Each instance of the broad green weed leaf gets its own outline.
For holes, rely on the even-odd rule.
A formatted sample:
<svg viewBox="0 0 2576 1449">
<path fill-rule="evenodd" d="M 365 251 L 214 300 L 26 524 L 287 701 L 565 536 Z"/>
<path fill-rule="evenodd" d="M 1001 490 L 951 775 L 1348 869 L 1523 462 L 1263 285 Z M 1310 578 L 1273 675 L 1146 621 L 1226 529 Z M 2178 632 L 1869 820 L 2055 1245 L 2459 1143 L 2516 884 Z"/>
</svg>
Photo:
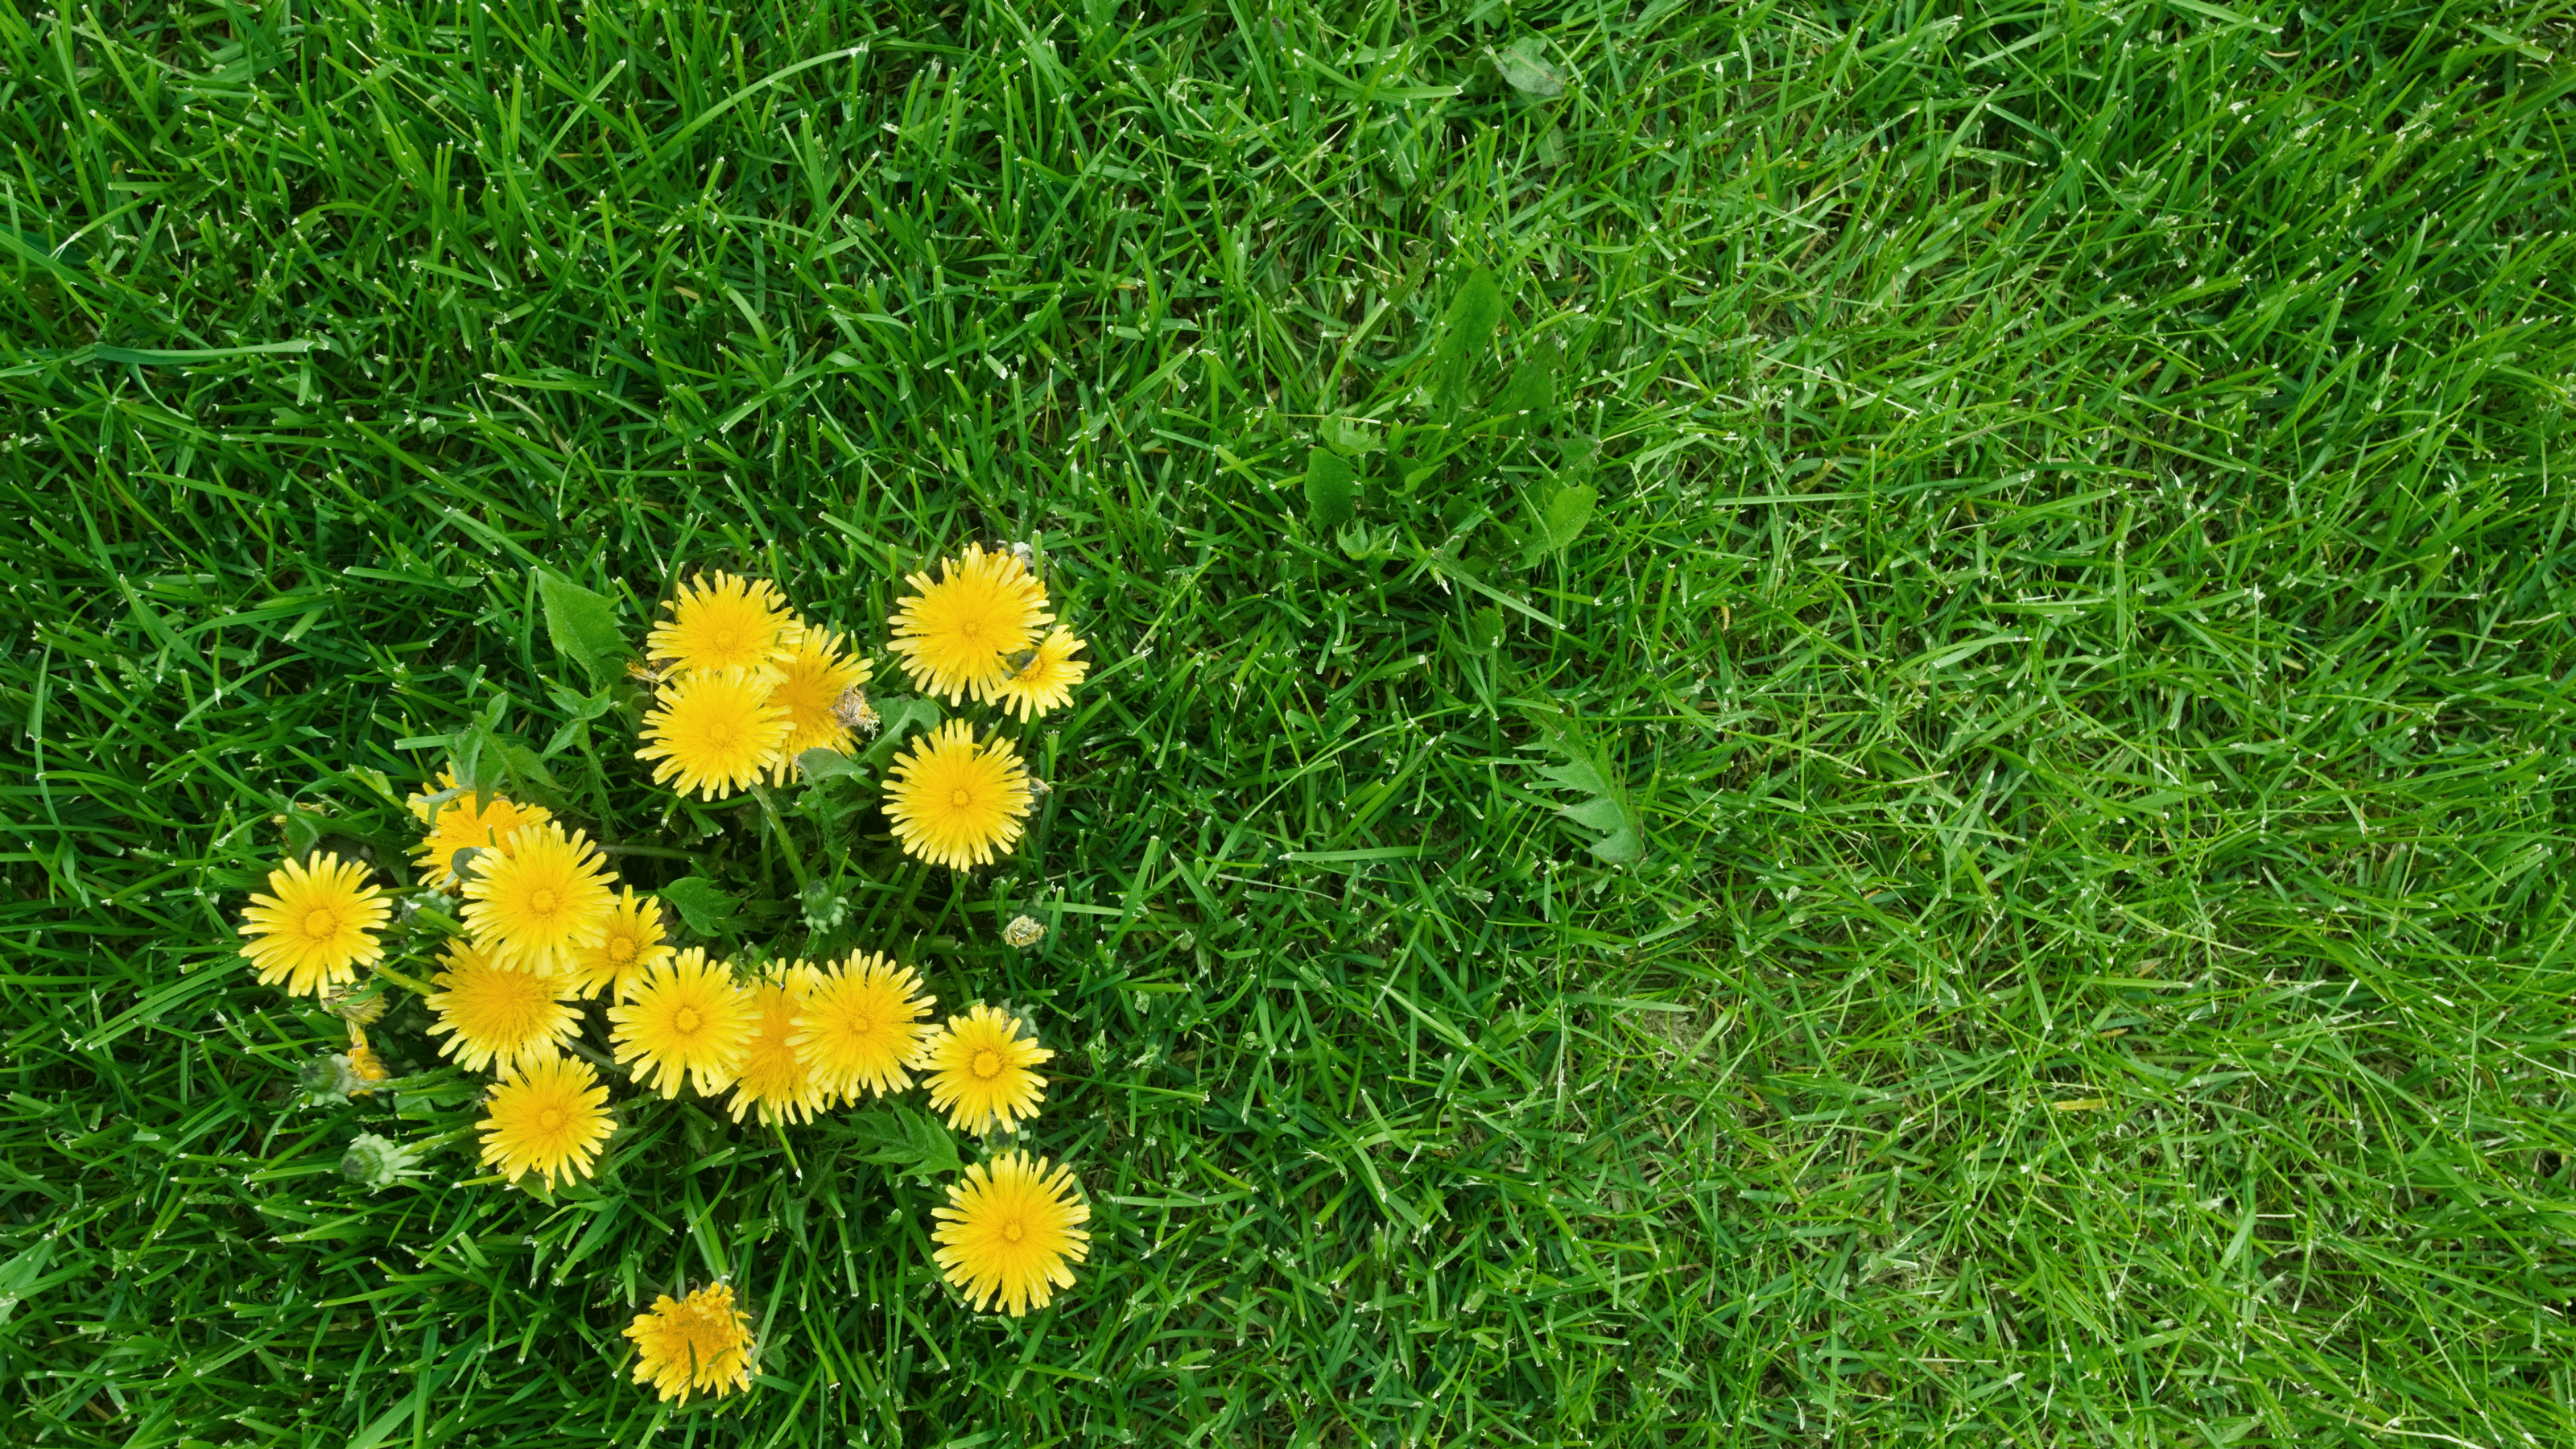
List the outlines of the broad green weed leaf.
<svg viewBox="0 0 2576 1449">
<path fill-rule="evenodd" d="M 693 875 L 670 883 L 655 893 L 659 899 L 676 909 L 690 929 L 702 936 L 717 936 L 729 933 L 739 903 L 736 897 L 707 879 Z"/>
<path fill-rule="evenodd" d="M 1304 482 L 1310 520 L 1319 531 L 1329 531 L 1349 522 L 1356 514 L 1357 478 L 1350 462 L 1326 448 L 1310 449 Z"/>
<path fill-rule="evenodd" d="M 1514 90 L 1535 99 L 1551 99 L 1563 94 L 1565 79 L 1556 67 L 1545 59 L 1543 42 L 1532 35 L 1487 52 L 1497 72 Z"/>
<path fill-rule="evenodd" d="M 1319 429 L 1319 435 L 1333 451 L 1347 457 L 1355 457 L 1383 450 L 1385 446 L 1384 438 L 1378 427 L 1336 414 L 1324 419 Z"/>
<path fill-rule="evenodd" d="M 865 773 L 849 756 L 837 751 L 821 747 L 814 747 L 801 752 L 797 757 L 797 765 L 802 779 L 809 782 L 841 777 L 865 778 Z"/>
<path fill-rule="evenodd" d="M 1534 431 L 1553 419 L 1554 393 L 1558 364 L 1554 345 L 1533 346 L 1516 368 L 1512 376 L 1492 404 L 1492 413 L 1512 420 L 1511 426 L 1518 431 Z"/>
<path fill-rule="evenodd" d="M 610 599 L 565 580 L 548 571 L 539 570 L 536 578 L 549 638 L 558 655 L 577 662 L 597 688 L 605 688 L 621 676 L 630 650 Z"/>
<path fill-rule="evenodd" d="M 1594 510 L 1597 500 L 1597 490 L 1587 483 L 1560 487 L 1553 492 L 1540 518 L 1538 535 L 1533 541 L 1534 552 L 1543 553 L 1561 552 L 1579 537 Z"/>
<path fill-rule="evenodd" d="M 1448 307 L 1435 353 L 1435 400 L 1445 407 L 1455 408 L 1465 396 L 1474 363 L 1487 354 L 1492 336 L 1505 314 L 1506 303 L 1498 277 L 1490 268 L 1478 267 L 1467 275 Z"/>
</svg>

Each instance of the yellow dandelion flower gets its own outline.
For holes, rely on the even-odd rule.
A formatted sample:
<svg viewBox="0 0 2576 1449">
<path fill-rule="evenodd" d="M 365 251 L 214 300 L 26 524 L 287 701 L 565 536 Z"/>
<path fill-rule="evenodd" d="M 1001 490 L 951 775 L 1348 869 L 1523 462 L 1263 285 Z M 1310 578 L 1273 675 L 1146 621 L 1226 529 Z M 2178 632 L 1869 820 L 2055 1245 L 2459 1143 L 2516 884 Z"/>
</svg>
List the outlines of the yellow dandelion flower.
<svg viewBox="0 0 2576 1449">
<path fill-rule="evenodd" d="M 672 669 L 683 675 L 711 672 L 746 672 L 773 679 L 797 642 L 800 626 L 774 583 L 719 573 L 698 575 L 682 585 L 675 598 L 667 602 L 673 617 L 649 631 L 646 653 L 655 660 L 670 660 Z"/>
<path fill-rule="evenodd" d="M 495 794 L 478 797 L 470 790 L 431 807 L 428 795 L 411 795 L 408 802 L 414 814 L 428 826 L 428 833 L 416 854 L 421 884 L 447 891 L 459 885 L 452 866 L 457 850 L 474 847 L 506 852 L 508 839 L 521 827 L 545 823 L 553 817 L 542 807 L 514 802 Z M 439 779 L 441 791 L 457 788 L 452 770 L 442 770 Z"/>
<path fill-rule="evenodd" d="M 439 1049 L 468 1070 L 512 1071 L 561 1054 L 562 1044 L 580 1028 L 579 1012 L 565 1003 L 571 988 L 560 974 L 523 969 L 493 960 L 469 941 L 452 941 L 443 952 L 447 968 L 432 979 L 435 990 L 424 1000 L 433 1018 L 429 1034 L 446 1037 Z"/>
<path fill-rule="evenodd" d="M 879 1095 L 907 1090 L 913 1082 L 907 1071 L 935 1026 L 920 1020 L 935 1003 L 911 968 L 898 967 L 879 954 L 856 951 L 820 973 L 797 1018 L 795 1042 L 807 1058 L 819 1089 L 824 1096 L 856 1101 L 862 1090 Z"/>
<path fill-rule="evenodd" d="M 678 1399 L 684 1406 L 693 1390 L 719 1397 L 749 1387 L 752 1340 L 747 1312 L 736 1303 L 729 1285 L 716 1284 L 676 1300 L 663 1294 L 623 1332 L 636 1343 L 638 1354 L 632 1380 L 653 1383 L 661 1400 Z"/>
<path fill-rule="evenodd" d="M 1041 626 L 1052 622 L 1042 584 L 1010 553 L 987 553 L 971 542 L 960 560 L 941 561 L 942 578 L 935 584 L 926 572 L 907 578 L 917 593 L 901 600 L 889 621 L 894 627 L 890 646 L 922 693 L 939 695 L 953 705 L 968 690 L 984 700 L 1005 671 L 1004 657 L 1031 647 Z"/>
<path fill-rule="evenodd" d="M 979 747 L 967 722 L 955 718 L 939 726 L 896 762 L 887 779 L 883 799 L 894 833 L 910 854 L 958 870 L 989 862 L 1019 839 L 1032 799 L 1025 765 L 1009 742 L 996 736 Z"/>
<path fill-rule="evenodd" d="M 800 1012 L 818 977 L 813 967 L 800 961 L 749 987 L 756 1025 L 736 1078 L 730 1110 L 731 1120 L 740 1122 L 748 1109 L 758 1106 L 762 1123 L 810 1120 L 827 1099 L 818 1087 L 806 1053 L 798 1046 L 795 1033 Z"/>
<path fill-rule="evenodd" d="M 1006 674 L 990 693 L 1006 713 L 1016 714 L 1023 722 L 1071 703 L 1070 689 L 1087 674 L 1089 663 L 1070 657 L 1087 645 L 1061 626 L 1056 628 L 1031 651 L 1024 665 Z"/>
<path fill-rule="evenodd" d="M 837 707 L 846 695 L 858 691 L 872 676 L 872 665 L 866 660 L 845 657 L 845 640 L 840 634 L 808 628 L 784 666 L 782 676 L 770 691 L 770 702 L 786 711 L 790 728 L 772 771 L 776 783 L 785 783 L 792 775 L 796 758 L 806 749 L 819 748 L 849 754 L 852 736 Z"/>
<path fill-rule="evenodd" d="M 588 1061 L 558 1056 L 505 1074 L 487 1097 L 487 1115 L 476 1127 L 483 1136 L 479 1160 L 515 1182 L 532 1171 L 554 1183 L 589 1175 L 603 1143 L 616 1131 L 604 1105 L 609 1093 Z"/>
<path fill-rule="evenodd" d="M 352 1075 L 365 1085 L 359 1090 L 372 1093 L 376 1086 L 389 1079 L 390 1074 L 370 1045 L 362 1040 L 352 1045 L 347 1057 Z"/>
<path fill-rule="evenodd" d="M 770 682 L 747 673 L 690 675 L 669 688 L 644 719 L 645 747 L 637 751 L 638 759 L 657 760 L 652 779 L 658 784 L 670 781 L 678 794 L 698 793 L 706 800 L 750 786 L 775 766 L 792 727 L 788 709 L 770 702 Z"/>
<path fill-rule="evenodd" d="M 520 829 L 509 838 L 508 851 L 465 885 L 464 924 L 495 962 L 547 973 L 571 969 L 580 950 L 602 942 L 615 901 L 615 878 L 584 834 L 553 821 Z"/>
<path fill-rule="evenodd" d="M 928 1039 L 915 1066 L 927 1068 L 932 1110 L 947 1110 L 950 1126 L 967 1131 L 1012 1130 L 1018 1121 L 1033 1119 L 1044 1096 L 1045 1079 L 1029 1068 L 1051 1059 L 1054 1053 L 1021 1034 L 1020 1020 L 989 1005 L 977 1004 L 967 1015 L 950 1017 L 945 1029 Z"/>
<path fill-rule="evenodd" d="M 641 1061 L 636 1080 L 666 1097 L 676 1097 L 686 1077 L 693 1077 L 697 1095 L 712 1096 L 732 1084 L 748 1052 L 759 1018 L 752 996 L 734 981 L 729 965 L 708 961 L 703 949 L 692 947 L 678 953 L 675 959 L 649 970 L 635 989 L 632 1000 L 609 1008 L 615 1062 Z"/>
<path fill-rule="evenodd" d="M 641 896 L 630 886 L 611 908 L 602 938 L 596 945 L 580 949 L 575 956 L 572 985 L 585 1000 L 608 990 L 613 1001 L 626 1000 L 645 971 L 671 957 L 674 948 L 667 945 L 658 900 Z"/>
<path fill-rule="evenodd" d="M 285 983 L 290 993 L 320 996 L 331 988 L 354 980 L 356 966 L 375 964 L 383 955 L 374 933 L 385 925 L 391 910 L 382 890 L 366 883 L 370 872 L 364 864 L 317 852 L 303 862 L 286 861 L 268 875 L 269 893 L 251 895 L 241 932 L 245 940 L 238 953 L 254 964 L 260 984 Z"/>
<path fill-rule="evenodd" d="M 991 1299 L 1016 1318 L 1031 1307 L 1046 1308 L 1056 1287 L 1070 1288 L 1076 1280 L 1066 1263 L 1086 1260 L 1088 1233 L 1075 1225 L 1088 1221 L 1089 1209 L 1079 1198 L 1070 1169 L 1059 1167 L 1050 1178 L 1048 1160 L 1013 1151 L 967 1168 L 964 1182 L 949 1185 L 949 1206 L 934 1208 L 936 1251 L 933 1256 L 948 1281 L 965 1293 L 979 1313 Z"/>
</svg>

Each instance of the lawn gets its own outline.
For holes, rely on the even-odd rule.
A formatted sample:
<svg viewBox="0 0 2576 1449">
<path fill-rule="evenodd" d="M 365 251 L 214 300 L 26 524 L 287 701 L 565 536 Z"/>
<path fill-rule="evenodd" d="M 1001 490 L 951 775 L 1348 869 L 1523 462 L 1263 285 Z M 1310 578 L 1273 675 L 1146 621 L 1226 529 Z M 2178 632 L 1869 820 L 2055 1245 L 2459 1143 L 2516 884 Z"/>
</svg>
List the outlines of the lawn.
<svg viewBox="0 0 2576 1449">
<path fill-rule="evenodd" d="M 861 4 L 851 0 L 61 0 L 0 11 L 0 941 L 0 1442 L 127 1449 L 981 1444 L 2562 1445 L 2576 1442 L 2576 795 L 2576 509 L 2568 437 L 2576 17 L 2564 3 L 1537 4 Z M 853 940 L 918 965 L 944 1003 L 1011 1001 L 1060 1055 L 1029 1145 L 1076 1168 L 1095 1234 L 1076 1286 L 1023 1320 L 972 1311 L 929 1260 L 939 1178 L 899 1174 L 844 1115 L 770 1132 L 618 1084 L 622 1135 L 595 1187 L 543 1196 L 479 1181 L 470 1139 L 435 1146 L 421 1179 L 372 1192 L 338 1170 L 360 1132 L 426 1143 L 471 1125 L 480 1076 L 440 1068 L 417 1003 L 377 1029 L 424 1090 L 308 1103 L 296 1082 L 342 1027 L 234 955 L 244 898 L 287 851 L 320 839 L 403 872 L 404 808 L 479 721 L 543 754 L 578 824 L 628 843 L 646 888 L 715 858 L 759 889 L 720 947 L 779 956 Z M 747 805 L 674 810 L 633 757 L 634 700 L 589 721 L 538 594 L 547 574 L 605 596 L 631 636 L 700 568 L 756 574 L 878 656 L 905 575 L 972 542 L 1035 542 L 1093 675 L 1026 739 L 1053 791 L 1016 854 L 970 873 L 902 861 L 874 808 L 786 821 L 863 865 L 804 877 Z M 761 1348 L 749 1393 L 681 1408 L 634 1383 L 625 1324 L 657 1294 L 719 1276 L 748 1301 Z"/>
</svg>

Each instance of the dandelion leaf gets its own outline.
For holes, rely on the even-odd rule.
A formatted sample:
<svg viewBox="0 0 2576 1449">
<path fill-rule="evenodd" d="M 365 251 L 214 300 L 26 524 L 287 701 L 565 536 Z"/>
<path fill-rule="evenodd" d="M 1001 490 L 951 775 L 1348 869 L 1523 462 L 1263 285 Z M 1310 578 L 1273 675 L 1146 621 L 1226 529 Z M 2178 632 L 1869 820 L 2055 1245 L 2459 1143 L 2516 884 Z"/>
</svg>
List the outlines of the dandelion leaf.
<svg viewBox="0 0 2576 1449">
<path fill-rule="evenodd" d="M 1310 518 L 1319 531 L 1335 529 L 1351 520 L 1355 516 L 1357 501 L 1357 474 L 1347 460 L 1325 447 L 1310 449 L 1304 483 Z"/>
<path fill-rule="evenodd" d="M 735 896 L 705 878 L 693 875 L 671 882 L 656 893 L 661 901 L 673 907 L 692 931 L 707 938 L 730 932 L 739 902 Z"/>
<path fill-rule="evenodd" d="M 604 689 L 622 676 L 630 648 L 617 621 L 613 602 L 607 597 L 574 584 L 550 572 L 538 570 L 537 582 L 548 638 L 558 655 L 577 662 L 596 688 Z"/>
<path fill-rule="evenodd" d="M 1596 837 L 1588 846 L 1595 856 L 1610 864 L 1632 864 L 1644 854 L 1644 822 L 1622 780 L 1599 745 L 1588 737 L 1574 717 L 1553 706 L 1524 706 L 1540 733 L 1539 741 L 1523 748 L 1542 751 L 1557 758 L 1555 763 L 1533 765 L 1539 778 L 1555 788 L 1576 792 L 1583 798 L 1557 807 L 1558 813 Z"/>
<path fill-rule="evenodd" d="M 897 1102 L 883 1102 L 866 1111 L 852 1114 L 845 1119 L 863 1161 L 889 1168 L 891 1177 L 937 1177 L 958 1172 L 962 1166 L 952 1133 L 941 1123 Z"/>
</svg>

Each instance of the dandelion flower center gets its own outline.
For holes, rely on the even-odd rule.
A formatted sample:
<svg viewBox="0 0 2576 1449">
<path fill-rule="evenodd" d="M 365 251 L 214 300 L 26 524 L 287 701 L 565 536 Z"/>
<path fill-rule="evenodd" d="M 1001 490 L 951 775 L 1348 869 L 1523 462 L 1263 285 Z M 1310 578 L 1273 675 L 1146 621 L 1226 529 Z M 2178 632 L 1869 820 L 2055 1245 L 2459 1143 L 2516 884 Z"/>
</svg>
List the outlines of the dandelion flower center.
<svg viewBox="0 0 2576 1449">
<path fill-rule="evenodd" d="M 1006 1223 L 1002 1229 L 1002 1234 L 1006 1240 L 1015 1243 L 1019 1242 L 1025 1237 L 1026 1229 L 1020 1221 L 1015 1219 Z"/>
<path fill-rule="evenodd" d="M 637 955 L 638 943 L 633 937 L 621 935 L 612 938 L 607 944 L 606 953 L 609 960 L 614 964 L 622 966 L 631 961 Z"/>
<path fill-rule="evenodd" d="M 308 913 L 304 922 L 304 931 L 307 936 L 317 941 L 325 940 L 338 931 L 338 919 L 336 914 L 326 909 L 317 909 Z"/>
<path fill-rule="evenodd" d="M 542 915 L 550 915 L 555 911 L 559 899 L 554 891 L 542 888 L 532 893 L 529 901 L 530 909 L 535 913 Z"/>
<path fill-rule="evenodd" d="M 739 636 L 735 630 L 727 628 L 716 631 L 711 641 L 717 651 L 729 653 L 736 649 Z"/>
<path fill-rule="evenodd" d="M 694 1007 L 682 1006 L 672 1017 L 672 1026 L 679 1033 L 693 1035 L 699 1031 L 703 1024 L 703 1017 Z"/>
<path fill-rule="evenodd" d="M 561 1127 L 566 1119 L 566 1113 L 559 1107 L 549 1106 L 538 1112 L 537 1121 L 542 1129 L 551 1132 Z"/>
<path fill-rule="evenodd" d="M 989 1080 L 998 1074 L 1001 1068 L 1001 1061 L 998 1053 L 990 1050 L 977 1052 L 972 1061 L 972 1069 L 977 1078 Z"/>
<path fill-rule="evenodd" d="M 953 806 L 964 808 L 972 803 L 972 795 L 970 791 L 962 787 L 951 792 L 950 802 Z"/>
</svg>

